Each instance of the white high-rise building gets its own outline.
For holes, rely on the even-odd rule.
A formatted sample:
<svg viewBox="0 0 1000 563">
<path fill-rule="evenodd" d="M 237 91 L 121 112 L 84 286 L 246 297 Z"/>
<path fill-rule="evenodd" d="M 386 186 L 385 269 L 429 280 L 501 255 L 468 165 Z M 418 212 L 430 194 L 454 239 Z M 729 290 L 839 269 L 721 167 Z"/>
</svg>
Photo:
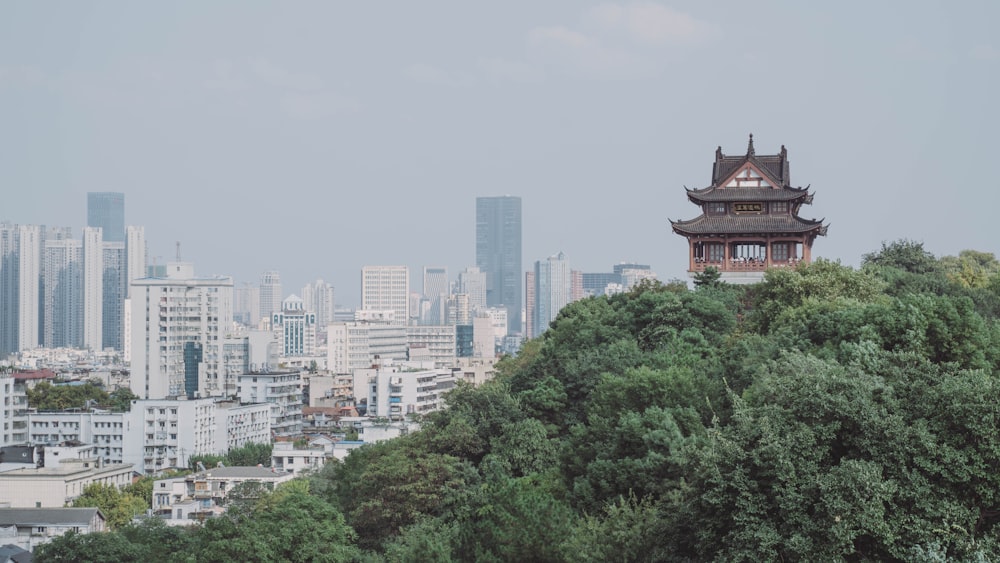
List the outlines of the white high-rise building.
<svg viewBox="0 0 1000 563">
<path fill-rule="evenodd" d="M 316 354 L 316 331 L 317 317 L 314 312 L 306 310 L 303 300 L 294 295 L 292 295 L 283 301 L 281 311 L 272 314 L 272 327 L 276 340 L 281 343 L 282 356 L 288 357 L 297 356 L 311 356 Z"/>
<path fill-rule="evenodd" d="M 532 327 L 531 337 L 536 337 L 546 330 L 562 308 L 571 302 L 571 272 L 569 262 L 564 253 L 560 252 L 542 261 L 536 261 L 534 269 L 534 299 Z"/>
<path fill-rule="evenodd" d="M 486 291 L 486 274 L 477 267 L 468 267 L 459 273 L 457 292 L 469 295 L 469 305 L 475 311 L 481 311 L 485 310 L 487 306 Z"/>
<path fill-rule="evenodd" d="M 407 324 L 409 317 L 409 269 L 405 266 L 364 266 L 362 270 L 362 310 L 394 310 L 394 323 L 403 325 Z"/>
<path fill-rule="evenodd" d="M 17 319 L 17 342 L 18 350 L 34 349 L 39 346 L 40 319 L 39 310 L 40 301 L 41 249 L 42 231 L 38 225 L 18 225 L 17 230 L 17 299 L 15 303 Z"/>
<path fill-rule="evenodd" d="M 97 227 L 85 227 L 83 231 L 82 249 L 83 253 L 83 346 L 95 350 L 103 350 L 103 309 L 104 297 L 103 290 L 104 268 L 104 253 L 101 228 Z"/>
<path fill-rule="evenodd" d="M 127 267 L 126 284 L 126 298 L 130 296 L 130 291 L 131 281 L 146 277 L 147 269 L 147 249 L 144 231 L 144 227 L 140 226 L 128 226 L 126 229 L 126 263 Z"/>
<path fill-rule="evenodd" d="M 234 288 L 234 320 L 239 322 L 248 327 L 257 327 L 261 317 L 260 312 L 260 288 L 248 282 L 245 282 L 238 287 Z"/>
<path fill-rule="evenodd" d="M 316 318 L 316 325 L 320 330 L 325 331 L 325 327 L 333 321 L 335 308 L 334 297 L 334 287 L 320 279 L 312 284 L 308 284 L 303 287 L 301 296 L 306 310 L 315 312 Z"/>
<path fill-rule="evenodd" d="M 259 309 L 258 313 L 261 317 L 270 318 L 271 314 L 280 310 L 281 305 L 283 298 L 280 273 L 272 270 L 263 272 L 260 279 L 259 292 Z"/>
<path fill-rule="evenodd" d="M 407 359 L 407 327 L 397 324 L 356 321 L 329 324 L 327 331 L 327 369 L 336 374 L 349 374 L 353 369 L 370 367 L 377 356 L 381 359 Z"/>
<path fill-rule="evenodd" d="M 228 277 L 196 278 L 192 264 L 175 262 L 167 264 L 167 278 L 145 278 L 133 281 L 131 304 L 132 333 L 131 342 L 131 390 L 139 397 L 145 399 L 162 399 L 168 397 L 206 397 L 219 395 L 225 391 L 224 352 L 225 335 L 232 323 L 233 280 Z"/>
</svg>

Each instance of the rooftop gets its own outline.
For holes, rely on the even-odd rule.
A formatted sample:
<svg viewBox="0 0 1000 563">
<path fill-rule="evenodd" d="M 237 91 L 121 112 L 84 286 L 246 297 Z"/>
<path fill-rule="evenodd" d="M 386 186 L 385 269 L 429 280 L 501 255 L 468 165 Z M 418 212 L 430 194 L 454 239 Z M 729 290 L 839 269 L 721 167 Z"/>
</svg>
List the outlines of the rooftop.
<svg viewBox="0 0 1000 563">
<path fill-rule="evenodd" d="M 47 525 L 70 524 L 88 526 L 92 520 L 95 514 L 99 513 L 99 508 L 0 508 L 0 526 L 25 525 Z"/>
</svg>

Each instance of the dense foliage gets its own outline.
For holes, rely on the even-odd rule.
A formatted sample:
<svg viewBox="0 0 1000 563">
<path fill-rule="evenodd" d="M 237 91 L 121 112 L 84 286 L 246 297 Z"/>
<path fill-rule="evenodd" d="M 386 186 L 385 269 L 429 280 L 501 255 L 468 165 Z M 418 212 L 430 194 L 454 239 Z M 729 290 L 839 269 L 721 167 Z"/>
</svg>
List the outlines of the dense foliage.
<svg viewBox="0 0 1000 563">
<path fill-rule="evenodd" d="M 525 343 L 519 356 L 502 361 L 497 379 L 478 388 L 460 386 L 448 396 L 449 409 L 426 416 L 422 431 L 388 442 L 366 446 L 309 478 L 310 490 L 263 497 L 250 508 L 184 533 L 148 523 L 97 540 L 73 535 L 39 553 L 39 561 L 59 560 L 59 554 L 105 553 L 104 559 L 184 560 L 179 550 L 203 560 L 360 559 L 370 561 L 828 561 L 888 561 L 992 560 L 1000 558 L 1000 382 L 1000 263 L 990 254 L 969 251 L 939 260 L 913 241 L 897 241 L 865 256 L 861 270 L 826 261 L 767 273 L 764 283 L 733 288 L 712 275 L 701 276 L 694 291 L 681 286 L 645 284 L 626 294 L 583 300 L 566 307 L 542 337 Z M 157 551 L 155 544 L 188 546 Z"/>
<path fill-rule="evenodd" d="M 110 393 L 106 392 L 99 379 L 76 385 L 60 384 L 54 385 L 47 381 L 43 381 L 26 391 L 29 407 L 44 411 L 56 411 L 70 409 L 83 409 L 92 406 L 102 407 L 121 412 L 130 410 L 131 401 L 138 398 L 129 388 L 119 388 Z"/>
</svg>

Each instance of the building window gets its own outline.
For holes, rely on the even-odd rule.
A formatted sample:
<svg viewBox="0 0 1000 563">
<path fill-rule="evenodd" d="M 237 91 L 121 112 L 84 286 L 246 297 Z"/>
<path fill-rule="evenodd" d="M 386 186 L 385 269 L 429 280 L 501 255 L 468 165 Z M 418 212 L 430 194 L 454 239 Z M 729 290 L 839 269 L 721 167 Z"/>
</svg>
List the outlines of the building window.
<svg viewBox="0 0 1000 563">
<path fill-rule="evenodd" d="M 726 204 L 723 202 L 711 202 L 706 205 L 707 213 L 720 214 L 726 212 Z"/>
<path fill-rule="evenodd" d="M 788 243 L 772 243 L 772 260 L 777 261 L 787 261 L 789 256 L 788 247 Z"/>
<path fill-rule="evenodd" d="M 771 213 L 788 213 L 788 202 L 784 201 L 779 202 L 771 202 L 770 207 Z"/>
<path fill-rule="evenodd" d="M 707 262 L 720 263 L 724 261 L 724 245 L 720 244 L 706 244 L 707 256 Z"/>
</svg>

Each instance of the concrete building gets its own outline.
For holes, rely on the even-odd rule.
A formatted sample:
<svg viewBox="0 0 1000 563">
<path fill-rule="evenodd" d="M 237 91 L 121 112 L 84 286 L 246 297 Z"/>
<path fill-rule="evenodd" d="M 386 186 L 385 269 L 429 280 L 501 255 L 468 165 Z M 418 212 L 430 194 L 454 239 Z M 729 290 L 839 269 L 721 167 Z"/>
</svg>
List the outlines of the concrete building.
<svg viewBox="0 0 1000 563">
<path fill-rule="evenodd" d="M 271 270 L 263 272 L 260 279 L 259 290 L 259 315 L 263 318 L 270 318 L 271 314 L 279 310 L 283 298 L 280 274 L 278 271 Z"/>
<path fill-rule="evenodd" d="M 104 256 L 102 232 L 99 227 L 86 227 L 83 231 L 82 247 L 83 253 L 82 278 L 83 282 L 83 346 L 92 350 L 98 351 L 103 349 L 104 277 Z"/>
<path fill-rule="evenodd" d="M 153 485 L 152 509 L 156 515 L 166 520 L 169 525 L 189 525 L 209 517 L 217 516 L 225 512 L 227 495 L 243 483 L 252 482 L 261 483 L 267 490 L 272 490 L 279 484 L 295 478 L 293 473 L 273 471 L 269 468 L 253 467 L 218 467 L 206 469 L 184 477 L 156 480 Z"/>
<path fill-rule="evenodd" d="M 30 444 L 34 446 L 49 446 L 66 443 L 81 443 L 90 445 L 93 449 L 93 455 L 98 458 L 105 464 L 119 464 L 125 462 L 126 428 L 125 413 L 95 412 L 30 412 L 27 416 L 27 424 Z"/>
<path fill-rule="evenodd" d="M 532 326 L 532 332 L 529 337 L 535 338 L 545 331 L 563 307 L 571 302 L 571 274 L 569 262 L 564 253 L 560 252 L 542 261 L 535 261 L 533 281 L 534 281 L 533 301 L 528 308 L 533 311 Z"/>
<path fill-rule="evenodd" d="M 486 274 L 477 267 L 468 267 L 458 274 L 457 293 L 468 294 L 469 304 L 470 308 L 474 311 L 481 311 L 486 310 L 487 306 L 486 289 Z"/>
<path fill-rule="evenodd" d="M 225 334 L 232 325 L 232 279 L 227 277 L 196 278 L 191 263 L 169 263 L 166 278 L 143 278 L 132 282 L 131 390 L 140 398 L 151 399 L 185 396 L 190 398 L 221 395 L 226 389 L 223 370 Z"/>
<path fill-rule="evenodd" d="M 42 345 L 49 348 L 70 347 L 80 347 L 82 343 L 83 319 L 82 257 L 82 241 L 72 239 L 68 229 L 52 229 L 47 235 L 44 245 L 42 273 L 42 297 L 43 307 L 42 322 L 43 326 Z"/>
<path fill-rule="evenodd" d="M 307 472 L 317 471 L 322 468 L 326 461 L 326 454 L 323 448 L 296 448 L 292 442 L 276 442 L 273 447 L 271 468 L 277 472 L 290 473 L 297 477 Z"/>
<path fill-rule="evenodd" d="M 241 403 L 267 403 L 270 408 L 270 421 L 272 433 L 279 436 L 289 436 L 299 434 L 302 429 L 302 416 L 303 398 L 301 373 L 297 371 L 282 371 L 267 373 L 250 373 L 242 375 L 238 378 L 238 394 Z"/>
<path fill-rule="evenodd" d="M 27 403 L 26 386 L 23 381 L 19 381 L 10 374 L 0 374 L 0 423 L 2 430 L 0 434 L 0 446 L 26 445 L 28 440 L 27 429 Z"/>
<path fill-rule="evenodd" d="M 443 394 L 454 387 L 455 381 L 452 371 L 448 369 L 414 371 L 404 371 L 398 366 L 383 366 L 381 367 L 355 370 L 355 398 L 367 398 L 367 409 L 366 416 L 370 418 L 388 418 L 392 420 L 400 420 L 410 414 L 424 414 L 444 407 Z"/>
<path fill-rule="evenodd" d="M 444 319 L 442 315 L 443 303 L 451 292 L 450 282 L 446 267 L 423 267 L 423 298 L 427 301 L 428 313 L 421 321 L 425 324 L 444 324 Z M 420 317 L 419 312 L 411 311 L 411 315 L 416 318 Z"/>
<path fill-rule="evenodd" d="M 240 448 L 252 444 L 264 444 L 271 443 L 272 438 L 271 425 L 271 415 L 272 405 L 265 403 L 239 404 L 233 401 L 216 402 L 216 419 L 217 425 L 216 444 L 216 451 L 220 454 L 224 454 L 235 448 Z"/>
<path fill-rule="evenodd" d="M 0 545 L 14 545 L 29 552 L 69 532 L 84 534 L 106 531 L 105 517 L 98 508 L 74 508 L 70 507 L 42 508 L 0 508 Z M 27 559 L 15 558 L 11 561 L 31 561 L 30 555 Z"/>
<path fill-rule="evenodd" d="M 149 474 L 172 468 L 186 468 L 191 455 L 214 454 L 219 453 L 216 437 L 218 427 L 215 403 L 211 398 L 191 400 L 152 400 L 134 401 L 131 409 L 124 417 L 125 428 L 124 439 L 124 462 L 135 466 L 137 472 Z"/>
<path fill-rule="evenodd" d="M 245 282 L 239 286 L 234 288 L 234 321 L 235 321 L 249 328 L 256 328 L 260 320 L 260 288 L 248 282 Z"/>
<path fill-rule="evenodd" d="M 407 359 L 407 326 L 393 324 L 355 321 L 335 323 L 328 326 L 327 337 L 327 369 L 336 374 L 351 373 L 353 369 L 370 367 L 377 356 L 382 359 Z"/>
<path fill-rule="evenodd" d="M 101 315 L 102 337 L 102 349 L 111 349 L 121 351 L 123 346 L 124 310 L 124 305 L 129 288 L 127 261 L 127 256 L 124 242 L 110 242 L 104 241 L 102 245 L 102 268 L 103 272 L 102 287 L 102 311 Z"/>
<path fill-rule="evenodd" d="M 406 327 L 407 345 L 409 352 L 409 359 L 415 359 L 412 354 L 415 348 L 425 348 L 427 353 L 420 358 L 433 361 L 435 366 L 442 367 L 453 364 L 456 356 L 456 332 L 455 325 L 425 325 L 423 326 L 412 326 Z"/>
<path fill-rule="evenodd" d="M 520 197 L 502 196 L 498 197 L 477 197 L 476 202 L 476 265 L 486 276 L 486 304 L 490 307 L 502 307 L 507 309 L 511 332 L 521 332 L 522 286 L 522 227 L 521 222 L 522 206 Z"/>
<path fill-rule="evenodd" d="M 406 325 L 409 318 L 409 269 L 405 266 L 363 266 L 362 271 L 362 309 L 379 311 L 390 310 L 394 312 L 393 324 Z"/>
<path fill-rule="evenodd" d="M 12 508 L 56 508 L 65 506 L 81 495 L 86 487 L 94 483 L 98 483 L 120 487 L 131 483 L 133 468 L 130 464 L 115 464 L 105 465 L 99 458 L 71 459 L 61 460 L 58 464 L 37 468 L 29 468 L 17 469 L 0 473 L 0 498 Z"/>
<path fill-rule="evenodd" d="M 477 358 L 489 358 L 495 356 L 497 347 L 492 318 L 486 313 L 481 313 L 472 319 L 473 333 L 473 352 L 472 357 Z"/>
<path fill-rule="evenodd" d="M 282 302 L 281 310 L 272 314 L 272 327 L 276 340 L 280 343 L 282 356 L 313 356 L 316 352 L 317 317 L 315 312 L 306 309 L 303 300 L 295 295 L 291 295 Z"/>
<path fill-rule="evenodd" d="M 316 317 L 315 324 L 319 332 L 325 332 L 326 326 L 334 320 L 335 301 L 334 300 L 334 287 L 320 279 L 312 284 L 308 284 L 302 288 L 302 293 L 301 297 L 306 310 L 314 312 Z"/>
</svg>

